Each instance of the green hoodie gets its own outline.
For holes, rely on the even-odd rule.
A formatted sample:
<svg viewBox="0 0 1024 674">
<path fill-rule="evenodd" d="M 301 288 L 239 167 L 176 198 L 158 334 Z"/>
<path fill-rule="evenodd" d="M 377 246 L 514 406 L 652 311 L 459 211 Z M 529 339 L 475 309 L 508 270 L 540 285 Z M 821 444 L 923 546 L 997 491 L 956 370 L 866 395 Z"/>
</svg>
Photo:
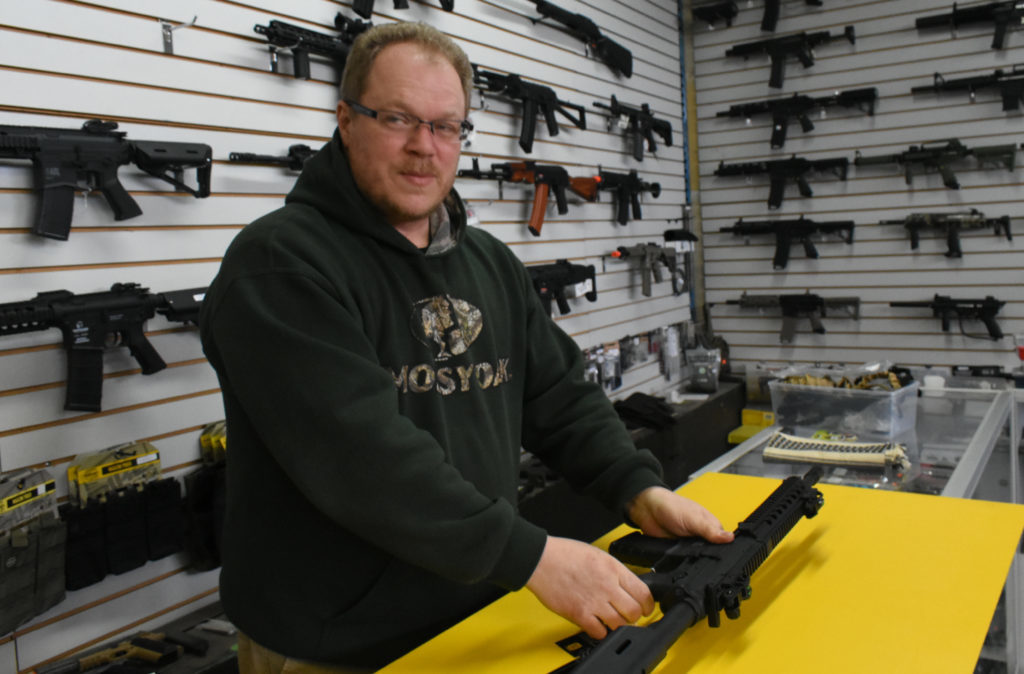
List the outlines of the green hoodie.
<svg viewBox="0 0 1024 674">
<path fill-rule="evenodd" d="M 287 656 L 326 663 L 380 667 L 530 578 L 543 550 L 546 533 L 517 515 L 516 498 L 521 447 L 534 452 L 574 485 L 617 511 L 645 487 L 660 484 L 658 462 L 647 452 L 638 452 L 600 387 L 583 381 L 580 349 L 545 313 L 522 264 L 503 243 L 466 223 L 466 211 L 454 189 L 446 202 L 451 221 L 450 241 L 422 252 L 390 226 L 355 186 L 338 134 L 308 163 L 282 208 L 248 225 L 230 246 L 204 300 L 200 324 L 204 350 L 220 379 L 230 439 L 227 512 L 222 545 L 221 599 L 228 617 L 258 643 Z"/>
</svg>

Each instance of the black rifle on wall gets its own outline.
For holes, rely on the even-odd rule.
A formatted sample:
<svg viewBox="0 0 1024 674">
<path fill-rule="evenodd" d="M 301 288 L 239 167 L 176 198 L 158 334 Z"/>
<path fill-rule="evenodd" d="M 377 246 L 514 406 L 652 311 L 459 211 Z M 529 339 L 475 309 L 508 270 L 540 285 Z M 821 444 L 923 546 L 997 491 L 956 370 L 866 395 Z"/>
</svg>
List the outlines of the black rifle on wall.
<svg viewBox="0 0 1024 674">
<path fill-rule="evenodd" d="M 793 156 L 788 159 L 728 164 L 721 162 L 713 174 L 723 177 L 750 176 L 762 174 L 768 175 L 770 186 L 768 202 L 769 208 L 778 208 L 783 201 L 786 182 L 791 179 L 795 181 L 802 196 L 811 197 L 813 193 L 806 179 L 807 174 L 813 172 L 826 172 L 834 174 L 839 180 L 846 180 L 849 160 L 844 157 L 816 160 Z"/>
<path fill-rule="evenodd" d="M 901 219 L 891 219 L 879 221 L 881 225 L 903 225 L 907 230 L 911 243 L 911 248 L 915 250 L 919 248 L 920 234 L 921 230 L 941 230 L 945 232 L 947 243 L 946 258 L 961 258 L 963 254 L 961 246 L 960 235 L 961 230 L 971 230 L 992 227 L 996 236 L 1004 233 L 1007 240 L 1012 241 L 1009 215 L 993 218 L 987 218 L 977 209 L 971 208 L 968 212 L 958 213 L 913 213 Z"/>
<path fill-rule="evenodd" d="M 552 299 L 556 302 L 561 315 L 569 314 L 570 310 L 568 296 L 576 297 L 585 296 L 591 303 L 597 300 L 595 265 L 582 265 L 569 263 L 566 259 L 558 259 L 554 264 L 531 265 L 526 268 L 547 313 L 551 314 Z M 571 293 L 566 292 L 571 287 Z"/>
<path fill-rule="evenodd" d="M 717 21 L 721 20 L 725 21 L 727 27 L 731 27 L 732 21 L 738 14 L 738 9 L 736 3 L 732 0 L 723 0 L 723 1 L 707 3 L 702 5 L 693 7 L 692 12 L 694 17 L 709 24 L 709 27 L 713 26 Z"/>
<path fill-rule="evenodd" d="M 952 11 L 945 14 L 931 15 L 917 18 L 915 24 L 918 29 L 949 28 L 951 32 L 964 25 L 971 25 L 990 22 L 996 26 L 991 47 L 995 49 L 1003 49 L 1007 31 L 1011 25 L 1020 25 L 1024 16 L 1024 4 L 1018 0 L 1008 0 L 1000 2 L 994 2 L 982 5 L 976 5 L 960 8 L 954 2 Z"/>
<path fill-rule="evenodd" d="M 762 31 L 774 32 L 776 27 L 779 15 L 781 0 L 765 0 L 764 10 L 760 27 Z M 806 6 L 822 6 L 822 0 L 805 0 Z"/>
<path fill-rule="evenodd" d="M 558 645 L 577 658 L 554 672 L 561 674 L 630 674 L 652 672 L 670 648 L 688 628 L 706 618 L 710 627 L 720 627 L 722 610 L 730 620 L 739 618 L 741 602 L 751 597 L 751 576 L 803 517 L 813 518 L 824 504 L 823 494 L 813 487 L 822 476 L 822 468 L 814 467 L 804 475 L 787 477 L 734 531 L 734 541 L 724 544 L 714 544 L 695 537 L 674 539 L 650 537 L 636 532 L 612 542 L 608 551 L 625 564 L 652 569 L 643 577 L 664 616 L 647 626 L 620 626 L 598 642 L 583 633 L 561 640 Z"/>
<path fill-rule="evenodd" d="M 859 319 L 860 297 L 831 297 L 827 298 L 808 292 L 804 294 L 754 295 L 744 292 L 738 300 L 727 300 L 727 304 L 737 305 L 744 309 L 781 309 L 783 321 L 780 337 L 780 343 L 792 343 L 798 319 L 807 317 L 814 333 L 822 334 L 826 332 L 821 320 L 825 317 L 835 317 L 836 313 L 855 320 Z"/>
<path fill-rule="evenodd" d="M 932 85 L 926 85 L 916 86 L 911 89 L 912 94 L 927 93 L 937 93 L 957 91 L 967 91 L 971 102 L 975 101 L 977 91 L 983 89 L 997 89 L 1001 95 L 1003 111 L 1018 110 L 1021 102 L 1024 98 L 1024 69 L 1019 65 L 1014 65 L 1010 72 L 997 68 L 992 74 L 952 79 L 947 79 L 939 73 L 934 73 Z"/>
<path fill-rule="evenodd" d="M 375 4 L 375 0 L 353 0 L 353 12 L 367 20 L 371 17 Z M 454 10 L 454 0 L 440 0 L 440 6 L 445 10 L 450 12 Z M 408 0 L 394 0 L 393 5 L 394 9 L 409 9 Z"/>
<path fill-rule="evenodd" d="M 55 328 L 60 329 L 67 358 L 67 382 L 65 410 L 100 411 L 103 377 L 103 356 L 105 348 L 111 344 L 127 346 L 145 374 L 152 374 L 165 368 L 166 364 L 145 336 L 143 329 L 144 322 L 158 313 L 173 321 L 197 324 L 199 309 L 207 288 L 199 288 L 154 294 L 134 283 L 116 283 L 107 291 L 77 295 L 66 290 L 41 292 L 32 300 L 0 304 L 0 337 Z"/>
<path fill-rule="evenodd" d="M 726 50 L 726 56 L 742 56 L 745 60 L 760 54 L 769 56 L 771 61 L 771 71 L 768 85 L 774 88 L 781 88 L 784 80 L 784 69 L 786 61 L 790 56 L 796 57 L 805 68 L 814 64 L 814 48 L 820 45 L 829 44 L 832 40 L 844 37 L 853 45 L 855 41 L 854 26 L 846 26 L 843 33 L 833 35 L 826 31 L 811 33 L 803 32 L 791 35 L 739 44 Z"/>
<path fill-rule="evenodd" d="M 969 337 L 977 337 L 977 335 L 967 333 L 964 327 L 964 320 L 979 320 L 983 322 L 992 340 L 999 340 L 1004 336 L 995 318 L 1001 308 L 1005 305 L 1004 301 L 998 300 L 992 296 L 987 296 L 983 299 L 953 299 L 949 296 L 935 294 L 932 301 L 889 302 L 891 307 L 930 308 L 934 316 L 940 318 L 943 332 L 949 332 L 952 320 L 956 319 L 959 323 L 962 334 Z"/>
<path fill-rule="evenodd" d="M 641 293 L 648 298 L 652 295 L 652 282 L 660 283 L 663 279 L 660 264 L 670 271 L 672 291 L 674 295 L 679 295 L 685 292 L 685 273 L 680 267 L 681 255 L 674 246 L 662 246 L 652 242 L 629 246 L 621 246 L 608 255 L 614 259 L 638 262 L 641 275 Z"/>
<path fill-rule="evenodd" d="M 623 226 L 629 221 L 630 211 L 634 219 L 642 219 L 642 212 L 640 202 L 640 195 L 644 192 L 650 192 L 655 199 L 660 195 L 661 189 L 660 184 L 656 182 L 646 182 L 641 179 L 635 169 L 625 173 L 621 173 L 599 170 L 598 191 L 612 191 L 616 205 L 616 221 Z"/>
<path fill-rule="evenodd" d="M 81 129 L 73 129 L 0 125 L 0 158 L 27 159 L 33 163 L 35 189 L 41 196 L 33 231 L 37 235 L 62 240 L 68 239 L 72 219 L 75 189 L 97 190 L 104 196 L 118 221 L 142 215 L 142 211 L 120 182 L 117 174 L 120 166 L 131 163 L 147 174 L 173 185 L 177 191 L 186 192 L 198 198 L 209 197 L 212 154 L 210 146 L 199 143 L 127 140 L 125 132 L 117 131 L 117 123 L 93 119 L 85 122 Z M 195 168 L 197 187 L 193 188 L 183 181 L 185 169 Z"/>
<path fill-rule="evenodd" d="M 533 0 L 537 10 L 545 18 L 550 18 L 565 26 L 565 30 L 584 42 L 600 59 L 614 71 L 628 77 L 632 75 L 632 52 L 604 35 L 595 23 L 589 18 L 581 14 L 571 12 L 554 5 L 546 0 Z M 534 23 L 540 20 L 536 19 Z"/>
<path fill-rule="evenodd" d="M 802 244 L 807 258 L 818 259 L 818 253 L 811 236 L 817 233 L 830 234 L 838 234 L 847 244 L 852 244 L 855 222 L 849 221 L 816 222 L 801 216 L 796 219 L 789 219 L 750 221 L 739 219 L 733 226 L 721 228 L 720 232 L 731 232 L 736 236 L 775 235 L 775 250 L 772 264 L 775 269 L 785 269 L 789 260 L 791 246 L 794 240 Z"/>
<path fill-rule="evenodd" d="M 608 111 L 610 129 L 618 120 L 632 140 L 632 156 L 639 161 L 643 159 L 644 142 L 646 141 L 648 151 L 655 152 L 657 148 L 654 138 L 654 134 L 659 135 L 668 147 L 672 145 L 672 128 L 671 121 L 655 118 L 648 103 L 643 103 L 638 107 L 620 102 L 613 93 L 609 104 L 594 102 L 593 106 Z"/>
<path fill-rule="evenodd" d="M 344 67 L 349 52 L 356 36 L 371 27 L 372 23 L 344 17 L 339 13 L 334 21 L 341 32 L 339 37 L 313 31 L 290 23 L 272 19 L 267 26 L 256 24 L 253 31 L 266 37 L 270 56 L 270 70 L 277 74 L 279 65 L 279 51 L 285 49 L 290 50 L 293 62 L 293 74 L 296 79 L 310 79 L 310 55 L 314 54 L 330 60 L 335 64 L 340 72 Z"/>
<path fill-rule="evenodd" d="M 294 171 L 301 171 L 306 161 L 316 153 L 310 146 L 302 144 L 294 144 L 289 147 L 286 155 L 280 156 L 241 152 L 230 152 L 229 161 L 233 163 L 250 164 L 266 164 L 282 166 Z"/>
<path fill-rule="evenodd" d="M 479 65 L 473 64 L 473 83 L 484 93 L 500 95 L 520 102 L 522 106 L 522 119 L 519 140 L 520 147 L 527 153 L 531 153 L 535 134 L 537 115 L 542 114 L 545 120 L 549 136 L 556 136 L 560 132 L 555 113 L 561 114 L 581 130 L 586 130 L 585 107 L 560 100 L 552 88 L 525 80 L 519 74 L 503 74 L 482 69 Z"/>
<path fill-rule="evenodd" d="M 716 112 L 716 117 L 740 118 L 749 121 L 751 117 L 759 115 L 770 115 L 772 120 L 771 148 L 783 147 L 785 142 L 790 122 L 795 116 L 804 132 L 813 130 L 814 126 L 807 113 L 816 108 L 824 109 L 835 106 L 860 109 L 870 116 L 874 114 L 875 105 L 877 98 L 877 89 L 872 87 L 849 90 L 826 96 L 817 97 L 795 94 L 791 97 L 771 99 L 761 101 L 732 105 L 728 110 Z"/>
<path fill-rule="evenodd" d="M 855 166 L 868 166 L 894 163 L 903 167 L 906 183 L 911 185 L 914 174 L 937 171 L 941 175 L 945 186 L 950 189 L 959 189 L 960 185 L 950 166 L 952 162 L 971 156 L 977 159 L 979 166 L 994 165 L 1001 166 L 1010 171 L 1014 169 L 1017 144 L 1008 144 L 968 148 L 958 139 L 953 139 L 913 145 L 907 150 L 901 153 L 864 157 L 857 150 L 854 162 Z"/>
</svg>

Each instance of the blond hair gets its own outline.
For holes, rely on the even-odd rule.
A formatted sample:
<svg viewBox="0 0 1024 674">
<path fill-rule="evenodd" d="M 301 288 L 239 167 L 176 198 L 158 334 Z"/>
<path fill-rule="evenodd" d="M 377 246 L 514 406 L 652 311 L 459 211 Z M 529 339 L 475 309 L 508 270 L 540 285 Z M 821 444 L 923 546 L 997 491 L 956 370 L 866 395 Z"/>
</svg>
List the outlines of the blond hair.
<svg viewBox="0 0 1024 674">
<path fill-rule="evenodd" d="M 467 115 L 469 109 L 473 75 L 472 66 L 466 54 L 453 40 L 432 26 L 418 22 L 400 22 L 374 26 L 357 37 L 348 55 L 340 86 L 340 93 L 343 100 L 358 101 L 366 89 L 368 74 L 376 57 L 387 46 L 399 43 L 413 43 L 428 51 L 436 53 L 452 65 L 460 79 L 465 97 Z"/>
</svg>

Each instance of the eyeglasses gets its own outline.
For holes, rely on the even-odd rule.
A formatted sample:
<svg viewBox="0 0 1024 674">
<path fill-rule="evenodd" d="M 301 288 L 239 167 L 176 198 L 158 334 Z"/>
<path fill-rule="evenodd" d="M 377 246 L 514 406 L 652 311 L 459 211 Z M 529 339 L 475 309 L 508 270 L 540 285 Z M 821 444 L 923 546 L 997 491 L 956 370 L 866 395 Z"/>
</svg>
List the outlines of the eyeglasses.
<svg viewBox="0 0 1024 674">
<path fill-rule="evenodd" d="M 473 128 L 472 123 L 466 119 L 442 119 L 430 121 L 424 120 L 412 115 L 398 111 L 386 110 L 374 110 L 351 100 L 344 99 L 345 103 L 355 112 L 377 120 L 386 129 L 397 134 L 410 134 L 422 124 L 426 125 L 434 137 L 445 142 L 456 142 L 464 140 Z"/>
</svg>

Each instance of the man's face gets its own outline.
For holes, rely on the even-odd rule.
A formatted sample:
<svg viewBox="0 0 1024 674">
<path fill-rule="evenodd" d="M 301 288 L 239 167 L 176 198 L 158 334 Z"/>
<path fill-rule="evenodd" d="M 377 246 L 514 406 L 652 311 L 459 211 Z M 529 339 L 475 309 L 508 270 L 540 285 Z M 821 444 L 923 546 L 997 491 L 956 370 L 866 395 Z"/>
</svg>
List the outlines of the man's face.
<svg viewBox="0 0 1024 674">
<path fill-rule="evenodd" d="M 445 141 L 433 136 L 425 123 L 408 132 L 395 132 L 372 118 L 355 112 L 346 104 L 339 102 L 337 112 L 339 131 L 347 150 L 354 178 L 359 188 L 386 216 L 390 224 L 398 226 L 424 221 L 439 205 L 453 187 L 461 145 L 458 141 Z M 410 43 L 397 43 L 384 48 L 375 59 L 367 79 L 367 86 L 358 103 L 370 109 L 403 112 L 424 120 L 461 119 L 465 116 L 465 99 L 460 80 L 453 66 L 441 56 Z"/>
</svg>

